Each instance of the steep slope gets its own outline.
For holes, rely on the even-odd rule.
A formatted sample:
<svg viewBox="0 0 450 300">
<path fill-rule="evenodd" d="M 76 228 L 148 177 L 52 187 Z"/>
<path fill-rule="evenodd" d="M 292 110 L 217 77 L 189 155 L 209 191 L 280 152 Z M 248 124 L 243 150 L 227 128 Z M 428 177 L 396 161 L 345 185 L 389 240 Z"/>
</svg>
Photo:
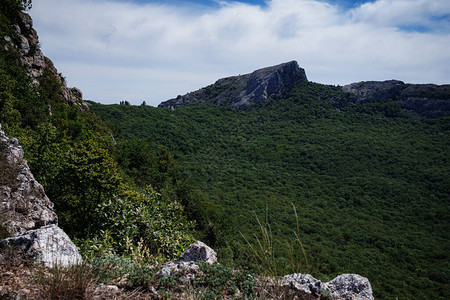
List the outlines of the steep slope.
<svg viewBox="0 0 450 300">
<path fill-rule="evenodd" d="M 297 61 L 292 61 L 286 63 L 257 70 L 250 74 L 236 76 L 220 79 L 215 83 L 199 90 L 161 103 L 158 107 L 172 108 L 196 102 L 210 103 L 216 105 L 226 105 L 234 108 L 247 109 L 272 97 L 279 97 L 300 82 L 307 81 L 305 71 L 299 67 Z"/>
</svg>

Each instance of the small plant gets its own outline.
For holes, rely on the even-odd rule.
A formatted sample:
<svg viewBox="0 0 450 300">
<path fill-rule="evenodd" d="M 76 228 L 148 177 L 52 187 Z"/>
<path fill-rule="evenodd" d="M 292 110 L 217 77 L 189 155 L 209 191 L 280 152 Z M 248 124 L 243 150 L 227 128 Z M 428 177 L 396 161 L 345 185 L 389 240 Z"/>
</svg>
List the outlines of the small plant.
<svg viewBox="0 0 450 300">
<path fill-rule="evenodd" d="M 261 271 L 268 276 L 277 276 L 277 262 L 275 256 L 274 240 L 270 224 L 267 216 L 264 225 L 254 212 L 261 234 L 261 238 L 255 235 L 254 237 L 256 241 L 256 246 L 254 245 L 241 233 L 241 235 L 248 245 L 257 260 L 260 264 Z M 290 267 L 292 272 L 302 272 L 310 270 L 309 264 L 305 250 L 300 238 L 300 226 L 299 219 L 295 205 L 292 203 L 293 208 L 296 221 L 296 231 L 293 232 L 295 238 L 293 242 L 291 241 L 286 242 L 286 247 L 289 252 Z M 305 264 L 303 264 L 302 259 L 298 259 L 296 256 L 296 249 L 300 250 Z M 266 207 L 266 212 L 269 210 Z"/>
<path fill-rule="evenodd" d="M 100 283 L 109 283 L 116 284 L 125 278 L 127 287 L 135 288 L 139 287 L 144 289 L 149 287 L 154 277 L 157 269 L 149 265 L 137 263 L 130 258 L 113 255 L 114 256 L 97 257 L 91 260 L 91 264 L 97 276 Z"/>
<path fill-rule="evenodd" d="M 291 203 L 292 204 L 296 220 L 296 233 L 294 230 L 295 239 L 294 241 L 298 244 L 301 250 L 306 266 L 306 270 L 310 270 L 310 268 L 305 250 L 301 241 L 300 237 L 300 233 L 299 218 L 296 209 L 295 204 Z M 302 266 L 302 261 L 300 260 L 296 261 L 294 257 L 294 246 L 290 244 L 288 244 L 288 248 L 290 252 L 290 259 L 292 271 L 299 272 L 303 271 Z"/>
<path fill-rule="evenodd" d="M 247 297 L 256 296 L 254 291 L 256 283 L 256 277 L 248 271 L 238 270 L 234 270 L 231 268 L 218 263 L 211 265 L 207 263 L 197 262 L 202 272 L 197 275 L 192 283 L 193 287 L 203 295 L 207 299 L 216 299 L 221 298 L 225 295 L 230 296 L 235 296 L 247 298 Z"/>
<path fill-rule="evenodd" d="M 92 289 L 89 288 L 96 283 L 97 279 L 91 267 L 85 264 L 78 265 L 74 265 L 68 268 L 65 268 L 58 266 L 49 269 L 43 268 L 38 271 L 37 276 L 37 283 L 42 287 L 41 291 L 40 299 L 45 300 L 61 300 L 76 299 L 78 300 L 91 299 Z"/>
<path fill-rule="evenodd" d="M 276 275 L 276 265 L 274 253 L 274 248 L 273 237 L 270 225 L 266 215 L 266 221 L 263 225 L 254 211 L 254 213 L 257 221 L 261 232 L 261 238 L 258 238 L 258 236 L 254 236 L 257 242 L 257 247 L 254 247 L 245 236 L 241 232 L 241 235 L 247 243 L 255 256 L 260 263 L 263 270 L 267 275 Z"/>
</svg>

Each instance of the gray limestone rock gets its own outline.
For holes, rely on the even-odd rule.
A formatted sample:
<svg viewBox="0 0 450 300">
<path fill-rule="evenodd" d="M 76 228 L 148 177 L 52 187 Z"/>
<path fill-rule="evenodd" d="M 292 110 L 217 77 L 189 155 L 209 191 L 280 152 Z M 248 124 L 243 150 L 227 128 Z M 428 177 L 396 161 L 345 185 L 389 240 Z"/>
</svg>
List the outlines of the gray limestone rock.
<svg viewBox="0 0 450 300">
<path fill-rule="evenodd" d="M 362 276 L 355 274 L 343 274 L 338 276 L 329 282 L 323 284 L 323 289 L 330 292 L 332 298 L 338 300 L 372 300 L 374 299 L 372 290 L 371 285 L 368 279 Z"/>
<path fill-rule="evenodd" d="M 219 79 L 216 83 L 196 91 L 161 103 L 158 107 L 172 108 L 196 102 L 210 103 L 216 105 L 223 105 L 241 109 L 247 109 L 270 98 L 275 98 L 280 96 L 287 91 L 300 82 L 308 80 L 304 71 L 295 60 L 290 62 L 257 70 L 250 74 L 242 75 Z"/>
<path fill-rule="evenodd" d="M 171 276 L 172 276 L 177 273 L 182 272 L 187 276 L 187 275 L 191 275 L 193 276 L 188 276 L 191 278 L 200 271 L 200 269 L 198 265 L 191 261 L 189 262 L 178 262 L 174 261 L 176 262 L 171 262 L 164 264 L 161 270 L 156 274 L 160 278 L 165 278 Z"/>
<path fill-rule="evenodd" d="M 41 184 L 36 181 L 27 164 L 23 157 L 23 152 L 22 147 L 18 145 L 17 139 L 6 137 L 3 131 L 0 131 L 0 208 L 6 217 L 1 221 L 1 225 L 8 231 L 9 236 L 17 236 L 24 233 L 29 230 L 34 229 L 50 224 L 56 224 L 58 219 L 53 210 L 53 204 L 47 197 Z"/>
<path fill-rule="evenodd" d="M 57 226 L 57 216 L 53 210 L 53 204 L 46 195 L 42 186 L 35 179 L 23 157 L 22 147 L 18 145 L 18 140 L 14 138 L 8 138 L 0 127 L 0 227 L 6 230 L 6 239 L 0 241 L 0 247 L 14 246 L 27 256 L 47 266 L 52 266 L 56 264 L 63 266 L 67 266 L 81 262 L 81 258 L 76 247 L 64 231 Z"/>
<path fill-rule="evenodd" d="M 293 289 L 297 291 L 301 291 L 307 294 L 311 294 L 311 295 L 319 297 L 321 293 L 321 289 L 322 283 L 321 281 L 308 274 L 294 273 L 296 274 L 287 275 L 282 278 L 279 285 Z"/>
<path fill-rule="evenodd" d="M 191 244 L 179 259 L 179 261 L 190 262 L 202 261 L 211 264 L 217 262 L 217 253 L 211 248 L 202 242 L 200 241 L 196 241 L 195 243 Z"/>
<path fill-rule="evenodd" d="M 405 86 L 404 82 L 396 80 L 380 81 L 370 81 L 354 83 L 347 85 L 343 86 L 342 89 L 343 91 L 355 95 L 353 100 L 358 103 L 373 102 L 382 100 L 391 99 L 395 98 Z"/>
<path fill-rule="evenodd" d="M 163 278 L 171 276 L 175 273 L 181 272 L 181 270 L 187 279 L 192 279 L 200 270 L 199 266 L 195 262 L 201 261 L 206 262 L 210 264 L 217 262 L 217 253 L 212 249 L 208 246 L 202 242 L 196 241 L 195 243 L 191 244 L 183 254 L 177 260 L 164 264 L 161 270 L 157 275 L 159 278 Z"/>
<path fill-rule="evenodd" d="M 19 15 L 19 20 L 18 24 L 14 24 L 13 27 L 19 38 L 18 44 L 14 44 L 10 38 L 5 46 L 5 50 L 10 51 L 14 49 L 21 55 L 20 60 L 23 67 L 32 80 L 35 85 L 39 85 L 46 70 L 61 84 L 59 93 L 62 99 L 62 102 L 71 106 L 76 105 L 82 110 L 87 110 L 88 106 L 82 99 L 82 94 L 80 90 L 68 88 L 51 61 L 51 60 L 44 56 L 44 55 L 40 49 L 39 38 L 36 31 L 33 27 L 33 23 L 32 18 L 27 14 L 22 11 Z"/>
<path fill-rule="evenodd" d="M 81 263 L 82 259 L 78 252 L 77 248 L 70 239 L 65 232 L 56 225 L 52 224 L 35 230 L 31 230 L 22 235 L 8 238 L 0 242 L 0 247 L 4 247 L 11 245 L 23 251 L 27 257 L 31 258 L 36 261 L 42 263 L 48 267 L 52 267 L 56 265 L 66 267 L 75 264 Z"/>
<path fill-rule="evenodd" d="M 27 13 L 20 12 L 19 14 L 20 22 L 20 26 L 25 29 L 24 30 L 28 31 L 32 29 L 33 25 L 33 21 L 30 15 L 26 14 Z"/>
</svg>

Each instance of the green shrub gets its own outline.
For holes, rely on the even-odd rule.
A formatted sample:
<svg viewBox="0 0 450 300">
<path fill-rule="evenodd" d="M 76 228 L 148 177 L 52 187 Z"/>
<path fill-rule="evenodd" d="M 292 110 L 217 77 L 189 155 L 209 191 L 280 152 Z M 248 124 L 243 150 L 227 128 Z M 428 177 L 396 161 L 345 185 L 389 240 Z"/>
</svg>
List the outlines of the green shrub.
<svg viewBox="0 0 450 300">
<path fill-rule="evenodd" d="M 197 274 L 192 284 L 194 289 L 200 292 L 205 298 L 214 297 L 212 299 L 222 298 L 224 294 L 230 296 L 239 295 L 239 297 L 250 297 L 255 295 L 256 277 L 250 272 L 242 270 L 235 270 L 219 263 L 211 264 L 201 262 L 197 262 L 202 272 Z"/>
<path fill-rule="evenodd" d="M 120 280 L 125 280 L 128 287 L 135 288 L 148 288 L 150 285 L 156 273 L 156 269 L 146 264 L 138 263 L 130 258 L 114 255 L 108 255 L 100 257 L 96 257 L 90 261 L 90 262 L 98 277 L 100 283 L 111 284 L 118 284 Z"/>
</svg>

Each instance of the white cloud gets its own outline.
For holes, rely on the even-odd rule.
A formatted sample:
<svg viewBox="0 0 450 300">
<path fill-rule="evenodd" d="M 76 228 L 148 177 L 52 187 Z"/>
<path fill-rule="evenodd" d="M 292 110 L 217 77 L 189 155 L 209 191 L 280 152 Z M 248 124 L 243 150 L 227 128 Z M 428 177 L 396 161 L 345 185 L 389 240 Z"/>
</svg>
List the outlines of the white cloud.
<svg viewBox="0 0 450 300">
<path fill-rule="evenodd" d="M 120 100 L 128 100 L 136 105 L 144 100 L 153 105 L 212 83 L 221 77 L 247 73 L 259 68 L 296 59 L 312 81 L 330 84 L 343 84 L 363 80 L 384 80 L 393 78 L 416 83 L 432 82 L 441 84 L 450 82 L 450 71 L 447 65 L 450 60 L 450 3 L 445 0 L 379 0 L 348 11 L 321 1 L 305 0 L 270 0 L 265 8 L 236 2 L 225 2 L 217 9 L 189 5 L 181 6 L 154 4 L 141 5 L 105 0 L 40 0 L 33 3 L 32 15 L 41 40 L 44 53 L 52 59 L 71 84 L 83 89 L 85 98 L 107 103 L 116 103 Z M 421 26 L 428 28 L 425 32 L 413 31 Z"/>
</svg>

